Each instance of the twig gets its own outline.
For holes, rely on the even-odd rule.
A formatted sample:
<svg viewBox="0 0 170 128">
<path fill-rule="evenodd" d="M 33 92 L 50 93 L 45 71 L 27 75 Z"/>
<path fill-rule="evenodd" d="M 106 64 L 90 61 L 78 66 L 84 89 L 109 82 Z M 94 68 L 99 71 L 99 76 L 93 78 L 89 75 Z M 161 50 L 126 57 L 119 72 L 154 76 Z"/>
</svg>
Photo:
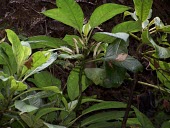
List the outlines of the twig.
<svg viewBox="0 0 170 128">
<path fill-rule="evenodd" d="M 134 77 L 134 83 L 131 89 L 131 92 L 130 93 L 128 102 L 126 110 L 122 123 L 122 127 L 120 128 L 126 128 L 126 124 L 128 117 L 131 107 L 133 97 L 133 93 L 137 83 L 137 75 L 135 72 Z"/>
</svg>

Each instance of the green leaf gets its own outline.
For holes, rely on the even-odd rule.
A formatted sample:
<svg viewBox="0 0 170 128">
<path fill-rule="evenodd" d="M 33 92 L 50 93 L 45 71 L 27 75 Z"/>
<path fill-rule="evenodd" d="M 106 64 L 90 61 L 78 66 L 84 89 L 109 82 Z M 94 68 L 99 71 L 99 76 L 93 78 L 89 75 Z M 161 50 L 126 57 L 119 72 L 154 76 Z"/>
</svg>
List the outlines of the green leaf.
<svg viewBox="0 0 170 128">
<path fill-rule="evenodd" d="M 140 123 L 141 123 L 142 127 L 147 128 L 154 128 L 153 124 L 151 122 L 148 118 L 147 116 L 146 116 L 142 113 L 136 108 L 133 108 Z"/>
<path fill-rule="evenodd" d="M 104 69 L 98 68 L 85 68 L 85 70 L 84 70 L 87 77 L 88 78 L 93 81 L 96 85 L 102 84 L 105 77 L 105 73 Z"/>
<path fill-rule="evenodd" d="M 163 26 L 160 28 L 156 30 L 158 31 L 168 33 L 170 33 L 170 25 L 166 25 L 168 26 Z"/>
<path fill-rule="evenodd" d="M 82 10 L 78 4 L 73 0 L 57 0 L 57 7 L 59 8 L 55 9 L 48 10 L 44 12 L 43 13 L 43 14 L 51 18 L 59 21 L 76 29 L 81 33 L 82 31 L 84 16 Z"/>
<path fill-rule="evenodd" d="M 88 114 L 89 113 L 95 111 L 106 109 L 117 108 L 126 108 L 126 104 L 122 102 L 110 101 L 105 101 L 107 102 L 98 103 L 92 106 L 91 106 L 88 108 L 82 111 L 82 115 Z"/>
<path fill-rule="evenodd" d="M 149 15 L 150 15 L 150 11 L 152 6 L 153 0 L 133 0 L 134 2 L 136 14 L 138 17 L 142 22 L 148 19 Z"/>
<path fill-rule="evenodd" d="M 12 30 L 8 29 L 6 30 L 8 39 L 12 45 L 13 54 L 14 54 L 17 64 L 17 71 L 19 72 L 20 69 L 24 63 L 24 62 L 31 54 L 31 49 L 29 43 L 25 42 L 20 42 L 19 38 L 18 37 Z"/>
<path fill-rule="evenodd" d="M 112 36 L 111 36 L 101 33 L 96 32 L 92 37 L 92 38 L 98 42 L 102 42 L 106 44 L 107 42 L 107 44 L 111 43 L 116 39 Z"/>
<path fill-rule="evenodd" d="M 23 76 L 24 74 L 25 76 L 24 80 L 25 79 L 34 74 L 46 68 L 54 62 L 57 58 L 57 53 L 53 53 L 48 51 L 39 51 L 33 54 L 31 59 L 29 63 L 30 67 L 24 66 L 24 68 L 22 72 Z"/>
<path fill-rule="evenodd" d="M 66 42 L 58 38 L 48 37 L 50 36 L 39 35 L 41 36 L 37 36 L 29 37 L 27 42 L 30 44 L 32 49 L 41 48 L 47 48 L 45 47 L 52 48 L 57 48 L 61 46 L 65 46 L 68 44 Z"/>
<path fill-rule="evenodd" d="M 104 121 L 114 120 L 118 120 L 119 118 L 123 117 L 125 112 L 123 111 L 112 111 L 110 112 L 102 112 L 91 116 L 85 119 L 81 122 L 81 127 L 85 127 L 84 126 L 92 124 L 97 123 Z"/>
<path fill-rule="evenodd" d="M 96 123 L 92 124 L 85 128 L 120 128 L 122 124 L 120 121 L 110 122 L 103 121 Z"/>
<path fill-rule="evenodd" d="M 108 3 L 109 4 L 106 4 L 102 5 L 95 9 L 90 18 L 89 23 L 92 29 L 93 28 L 94 28 L 98 26 L 104 22 L 110 19 L 116 15 L 122 13 L 127 10 L 130 9 L 129 7 L 121 5 Z"/>
<path fill-rule="evenodd" d="M 124 40 L 126 43 L 128 41 L 129 35 L 129 34 L 121 32 L 116 33 L 102 32 L 98 32 L 94 34 L 103 34 L 116 38 Z"/>
<path fill-rule="evenodd" d="M 35 120 L 37 120 L 41 118 L 43 116 L 47 114 L 55 111 L 64 110 L 63 108 L 43 108 L 39 110 L 38 110 L 37 114 L 36 112 Z"/>
<path fill-rule="evenodd" d="M 126 69 L 132 72 L 137 72 L 141 70 L 142 70 L 143 67 L 141 63 L 136 59 L 132 57 L 127 54 L 127 43 L 122 40 L 118 39 L 120 40 L 114 40 L 116 41 L 112 44 L 108 46 L 106 54 L 104 58 L 104 61 L 110 62 L 115 65 L 119 67 L 125 68 Z"/>
<path fill-rule="evenodd" d="M 113 88 L 111 87 L 117 88 L 122 84 L 125 78 L 126 71 L 127 70 L 121 67 L 119 67 L 115 65 L 111 64 L 109 65 L 106 61 L 105 63 L 105 67 L 106 77 L 103 82 L 102 86 L 103 86 L 107 88 Z"/>
<path fill-rule="evenodd" d="M 170 56 L 170 48 L 165 48 L 160 46 L 155 43 L 151 36 L 150 36 L 148 31 L 143 31 L 142 35 L 142 39 L 143 43 L 146 43 L 153 46 L 155 48 L 156 52 L 155 53 L 156 57 L 161 58 L 169 58 Z"/>
<path fill-rule="evenodd" d="M 79 96 L 79 73 L 80 69 L 78 68 L 74 68 L 70 73 L 68 78 L 67 81 L 67 90 L 69 98 L 73 101 L 73 100 Z M 82 84 L 82 89 L 83 91 L 87 88 L 86 81 L 85 83 L 86 79 L 85 75 L 82 75 L 82 82 L 81 80 Z"/>
<path fill-rule="evenodd" d="M 127 33 L 132 32 L 132 33 L 135 32 L 141 31 L 142 29 L 141 23 L 138 21 L 126 21 L 128 22 L 124 22 L 117 25 L 112 29 L 112 33 L 125 32 Z"/>
<path fill-rule="evenodd" d="M 9 88 L 13 91 L 23 91 L 27 89 L 27 85 L 20 81 L 18 81 L 14 79 L 11 81 L 11 88 Z"/>
<path fill-rule="evenodd" d="M 56 86 L 48 86 L 48 87 L 34 88 L 33 87 L 28 90 L 27 92 L 36 91 L 40 90 L 47 91 L 51 91 L 59 94 L 63 94 L 62 93 L 58 87 Z"/>
<path fill-rule="evenodd" d="M 77 44 L 77 45 L 80 49 L 82 46 L 81 42 L 80 41 L 80 37 L 76 35 L 67 35 L 62 39 L 67 42 L 68 45 L 73 47 L 74 49 L 75 47 L 74 43 L 75 45 L 74 39 L 76 39 L 78 43 Z"/>
<path fill-rule="evenodd" d="M 151 59 L 150 60 L 151 64 L 151 68 L 154 70 L 156 70 L 156 73 L 158 78 L 163 85 L 170 89 L 170 76 L 169 72 L 166 71 L 168 71 L 170 67 L 170 63 L 169 63 L 162 61 Z"/>
<path fill-rule="evenodd" d="M 47 123 L 44 122 L 45 125 L 49 128 L 67 128 L 67 127 L 59 125 L 54 125 Z"/>
<path fill-rule="evenodd" d="M 4 70 L 5 73 L 11 75 L 15 74 L 17 69 L 16 70 L 17 65 L 14 55 L 12 51 L 12 47 L 7 43 L 3 42 L 5 43 L 1 43 L 0 46 L 0 59 L 1 57 L 0 61 L 2 61 L 0 63 L 4 65 L 5 66 L 7 66 L 7 71 Z"/>
<path fill-rule="evenodd" d="M 44 125 L 43 120 L 40 119 L 35 122 L 35 116 L 30 114 L 23 114 L 19 116 L 21 117 L 21 118 L 25 123 L 26 124 L 31 128 L 46 128 Z"/>
<path fill-rule="evenodd" d="M 73 55 L 65 54 L 62 54 L 58 55 L 58 58 L 67 59 L 80 59 L 84 58 L 83 54 L 77 54 Z"/>
<path fill-rule="evenodd" d="M 31 112 L 38 109 L 37 107 L 30 105 L 26 104 L 25 102 L 16 100 L 14 104 L 15 104 L 15 108 L 19 110 L 23 113 L 27 112 Z"/>
<path fill-rule="evenodd" d="M 38 92 L 31 94 L 27 96 L 23 99 L 21 100 L 23 101 L 27 100 L 31 101 L 41 98 L 51 97 L 50 96 L 55 94 L 50 91 L 49 92 L 47 91 L 41 91 L 39 92 Z"/>
<path fill-rule="evenodd" d="M 164 122 L 161 126 L 161 128 L 169 128 L 170 124 L 170 121 L 168 121 Z"/>
<path fill-rule="evenodd" d="M 61 86 L 61 81 L 52 75 L 50 72 L 47 71 L 44 71 L 34 74 L 34 78 L 31 78 L 27 80 L 30 81 L 34 83 L 37 87 L 41 88 L 41 87 L 56 86 L 60 88 Z"/>
</svg>

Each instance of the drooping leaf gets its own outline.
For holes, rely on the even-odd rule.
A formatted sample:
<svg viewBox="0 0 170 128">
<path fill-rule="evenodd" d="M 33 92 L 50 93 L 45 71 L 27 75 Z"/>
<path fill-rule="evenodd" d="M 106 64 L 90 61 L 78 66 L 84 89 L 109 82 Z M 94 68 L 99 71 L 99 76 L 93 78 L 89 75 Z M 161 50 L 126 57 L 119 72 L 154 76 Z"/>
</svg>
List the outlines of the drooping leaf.
<svg viewBox="0 0 170 128">
<path fill-rule="evenodd" d="M 142 126 L 142 127 L 147 128 L 154 128 L 153 124 L 151 122 L 148 118 L 147 116 L 146 116 L 142 113 L 136 108 L 133 108 L 138 119 Z"/>
<path fill-rule="evenodd" d="M 34 83 L 37 87 L 41 88 L 41 87 L 56 86 L 60 88 L 61 86 L 61 81 L 55 77 L 50 73 L 47 71 L 42 71 L 39 73 L 34 74 L 34 78 L 27 79 L 30 81 Z"/>
<path fill-rule="evenodd" d="M 73 100 L 79 96 L 79 73 L 80 69 L 78 68 L 74 68 L 70 73 L 68 78 L 67 81 L 67 90 L 69 98 L 73 101 Z M 86 79 L 85 75 L 82 75 L 82 82 L 81 80 L 82 86 L 82 90 L 85 90 L 87 88 L 86 81 L 85 83 Z"/>
<path fill-rule="evenodd" d="M 109 112 L 102 112 L 91 116 L 85 119 L 81 122 L 81 127 L 85 127 L 84 126 L 96 123 L 102 122 L 103 121 L 116 120 L 122 117 L 123 117 L 125 112 L 123 111 L 113 111 Z"/>
<path fill-rule="evenodd" d="M 105 61 L 109 62 L 119 67 L 125 68 L 126 69 L 132 72 L 137 72 L 141 70 L 142 70 L 143 67 L 141 63 L 136 59 L 128 55 L 123 59 L 125 60 L 120 61 L 120 55 L 124 54 L 125 56 L 127 53 L 127 42 L 123 42 L 125 41 L 118 39 L 120 40 L 115 40 L 112 44 L 108 46 L 106 54 L 104 58 L 104 62 Z"/>
<path fill-rule="evenodd" d="M 98 68 L 85 68 L 85 70 L 84 70 L 87 77 L 88 78 L 93 81 L 96 85 L 102 84 L 105 77 L 105 73 L 104 69 Z"/>
<path fill-rule="evenodd" d="M 98 42 L 102 42 L 106 44 L 107 42 L 107 44 L 111 43 L 116 39 L 112 36 L 108 36 L 108 35 L 96 32 L 92 37 L 92 38 Z"/>
<path fill-rule="evenodd" d="M 103 82 L 102 86 L 106 87 L 107 88 L 113 88 L 111 87 L 117 88 L 122 84 L 125 78 L 126 70 L 125 68 L 119 67 L 113 64 L 109 64 L 108 62 L 105 62 L 105 68 L 106 76 Z"/>
<path fill-rule="evenodd" d="M 150 15 L 150 11 L 152 6 L 153 0 L 133 0 L 134 2 L 136 14 L 138 17 L 142 22 L 148 19 L 149 15 Z"/>
<path fill-rule="evenodd" d="M 124 40 L 126 43 L 128 41 L 129 35 L 129 34 L 122 32 L 115 33 L 103 32 L 98 32 L 96 33 L 95 33 L 94 37 L 98 35 L 99 35 L 99 36 L 103 34 L 109 36 L 113 37 L 111 38 L 116 38 Z M 108 39 L 109 39 L 109 38 L 108 37 Z"/>
<path fill-rule="evenodd" d="M 73 0 L 57 0 L 57 7 L 59 8 L 55 9 L 51 9 L 44 12 L 42 13 L 45 15 L 51 18 L 59 21 L 76 29 L 80 32 L 82 31 L 84 16 L 82 10 L 78 4 Z"/>
<path fill-rule="evenodd" d="M 88 108 L 82 111 L 82 115 L 88 114 L 89 113 L 95 111 L 106 109 L 115 108 L 126 108 L 126 104 L 122 102 L 110 101 L 105 101 L 107 102 L 98 103 L 92 106 L 91 106 Z"/>
<path fill-rule="evenodd" d="M 28 42 L 31 46 L 32 49 L 41 48 L 47 48 L 45 47 L 52 48 L 59 48 L 61 46 L 65 46 L 68 44 L 66 42 L 58 38 L 55 38 L 47 36 L 39 35 L 41 36 L 36 36 L 30 37 L 28 38 Z"/>
<path fill-rule="evenodd" d="M 37 107 L 29 105 L 22 101 L 16 100 L 14 104 L 15 104 L 15 108 L 21 111 L 21 113 L 30 112 L 31 112 L 38 109 Z"/>
<path fill-rule="evenodd" d="M 151 45 L 155 48 L 156 52 L 155 53 L 156 57 L 161 58 L 169 58 L 170 56 L 170 48 L 165 48 L 160 46 L 155 43 L 151 36 L 150 36 L 148 31 L 143 31 L 142 35 L 142 39 L 143 43 L 148 43 L 146 44 Z"/>
<path fill-rule="evenodd" d="M 12 47 L 13 53 L 17 63 L 17 69 L 18 73 L 21 67 L 22 67 L 24 62 L 31 54 L 31 49 L 29 43 L 25 42 L 20 42 L 19 38 L 18 37 L 12 30 L 8 29 L 6 30 L 8 39 L 12 45 Z"/>
<path fill-rule="evenodd" d="M 132 32 L 137 32 L 142 30 L 141 23 L 138 21 L 126 21 L 128 22 L 124 22 L 119 24 L 114 27 L 113 26 L 112 33 L 125 32 L 127 33 Z"/>
<path fill-rule="evenodd" d="M 129 7 L 121 5 L 108 3 L 109 4 L 106 4 L 102 5 L 95 9 L 90 18 L 89 23 L 92 29 L 93 28 L 94 28 L 98 26 L 104 22 L 110 19 L 116 15 L 122 13 L 127 10 L 130 9 Z"/>
</svg>

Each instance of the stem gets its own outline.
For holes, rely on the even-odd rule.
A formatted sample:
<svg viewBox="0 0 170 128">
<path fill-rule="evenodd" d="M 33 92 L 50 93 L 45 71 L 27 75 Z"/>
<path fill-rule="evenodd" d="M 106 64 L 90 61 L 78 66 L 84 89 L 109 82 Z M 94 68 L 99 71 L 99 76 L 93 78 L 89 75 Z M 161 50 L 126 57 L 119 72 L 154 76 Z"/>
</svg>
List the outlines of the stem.
<svg viewBox="0 0 170 128">
<path fill-rule="evenodd" d="M 155 85 L 144 82 L 140 81 L 137 81 L 138 84 L 144 85 L 155 88 L 156 89 L 158 89 L 165 92 L 170 93 L 170 90 L 165 88 L 160 87 Z M 130 78 L 129 78 L 128 80 L 134 80 Z"/>
<path fill-rule="evenodd" d="M 137 36 L 131 33 L 129 34 L 134 38 L 139 41 L 141 41 L 141 39 Z"/>
<path fill-rule="evenodd" d="M 80 68 L 79 75 L 79 79 L 78 83 L 79 87 L 79 94 L 80 94 L 78 98 L 78 102 L 74 110 L 76 111 L 80 106 L 81 105 L 82 97 L 82 91 L 83 93 L 82 88 L 82 77 L 85 63 L 85 60 L 83 60 Z"/>
<path fill-rule="evenodd" d="M 134 83 L 131 89 L 131 91 L 128 102 L 126 110 L 122 123 L 122 127 L 120 128 L 126 128 L 126 124 L 128 117 L 131 107 L 133 96 L 134 90 L 136 86 L 137 82 L 137 75 L 135 72 L 134 77 Z"/>
</svg>

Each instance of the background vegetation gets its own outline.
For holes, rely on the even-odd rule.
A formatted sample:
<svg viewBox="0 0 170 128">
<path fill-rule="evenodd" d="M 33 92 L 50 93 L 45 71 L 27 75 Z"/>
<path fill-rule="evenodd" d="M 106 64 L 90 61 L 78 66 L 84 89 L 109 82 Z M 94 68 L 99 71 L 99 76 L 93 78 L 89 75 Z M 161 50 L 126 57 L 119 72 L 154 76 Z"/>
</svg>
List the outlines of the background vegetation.
<svg viewBox="0 0 170 128">
<path fill-rule="evenodd" d="M 169 59 L 170 55 L 169 40 L 170 26 L 168 25 L 169 19 L 168 1 L 146 0 L 140 1 L 136 0 L 130 1 L 109 1 L 105 0 L 101 1 L 71 0 L 59 0 L 55 1 L 45 0 L 30 1 L 22 0 L 1 1 L 0 24 L 0 35 L 1 39 L 0 50 L 0 65 L 1 63 L 0 82 L 0 127 L 25 128 L 29 127 L 33 128 L 46 127 L 53 128 L 51 127 L 62 128 L 68 127 L 99 128 L 122 127 L 167 128 L 169 127 L 169 113 L 170 109 L 169 98 L 170 89 L 169 74 Z"/>
</svg>

